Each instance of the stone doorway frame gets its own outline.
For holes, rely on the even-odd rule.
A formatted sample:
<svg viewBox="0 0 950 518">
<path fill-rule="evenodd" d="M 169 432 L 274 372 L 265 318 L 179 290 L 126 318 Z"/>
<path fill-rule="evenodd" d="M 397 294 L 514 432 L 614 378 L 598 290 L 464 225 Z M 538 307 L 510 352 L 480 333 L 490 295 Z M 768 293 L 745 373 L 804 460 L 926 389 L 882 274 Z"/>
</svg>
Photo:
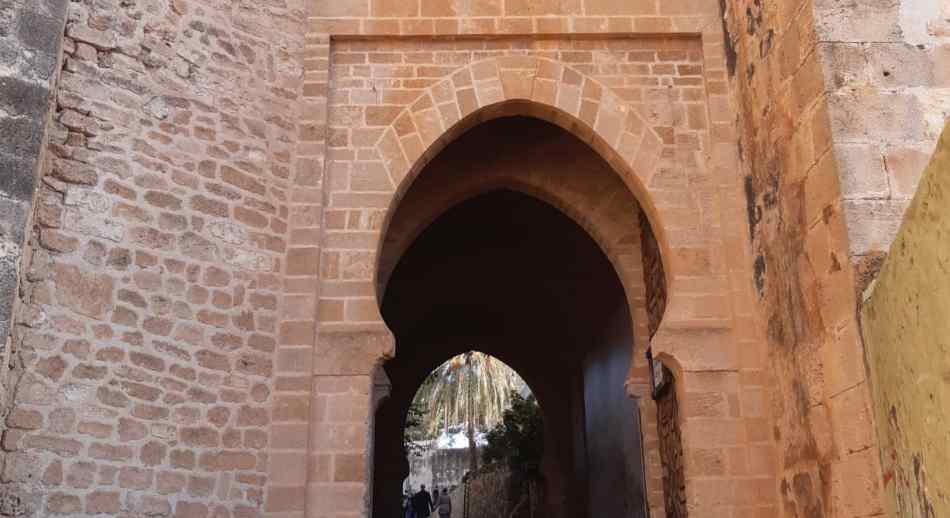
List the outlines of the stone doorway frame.
<svg viewBox="0 0 950 518">
<path fill-rule="evenodd" d="M 379 316 L 375 271 L 384 230 L 399 201 L 423 166 L 462 130 L 457 121 L 482 122 L 486 117 L 512 115 L 506 106 L 532 107 L 527 114 L 556 124 L 587 142 L 615 169 L 651 222 L 664 259 L 668 300 L 666 312 L 651 345 L 655 354 L 675 372 L 681 406 L 689 506 L 694 516 L 716 516 L 739 509 L 776 509 L 777 487 L 769 459 L 775 457 L 765 406 L 765 344 L 754 315 L 747 229 L 724 227 L 703 249 L 678 243 L 679 227 L 703 216 L 679 204 L 686 193 L 652 188 L 651 181 L 661 152 L 660 137 L 609 89 L 567 65 L 550 60 L 493 58 L 468 65 L 406 105 L 376 147 L 392 186 L 390 195 L 365 200 L 365 210 L 386 214 L 382 228 L 359 232 L 329 232 L 325 211 L 333 208 L 330 187 L 302 180 L 291 194 L 291 244 L 287 254 L 287 295 L 282 314 L 278 370 L 299 381 L 276 389 L 278 404 L 309 407 L 310 422 L 276 423 L 272 434 L 272 473 L 266 490 L 269 516 L 365 516 L 372 460 L 368 456 L 373 372 L 383 359 L 394 354 L 393 337 Z M 508 34 L 570 39 L 580 37 L 647 37 L 696 38 L 702 45 L 708 122 L 717 136 L 706 141 L 703 166 L 714 181 L 704 188 L 720 197 L 720 211 L 726 221 L 745 221 L 735 136 L 735 112 L 728 82 L 721 15 L 716 1 L 672 2 L 671 12 L 663 16 L 492 18 L 476 24 L 467 19 L 399 19 L 364 17 L 330 17 L 314 11 L 306 49 L 304 132 L 297 167 L 321 168 L 327 153 L 325 129 L 330 96 L 329 67 L 332 42 L 352 38 L 438 38 L 448 36 L 493 38 Z M 327 273 L 341 259 L 334 249 L 350 247 L 373 267 L 373 278 L 336 283 Z M 641 401 L 641 422 L 653 422 L 645 378 L 632 379 L 627 390 Z M 701 266 L 704 260 L 725 265 L 724 270 L 707 274 Z M 710 316 L 709 307 L 726 308 L 726 316 Z"/>
</svg>

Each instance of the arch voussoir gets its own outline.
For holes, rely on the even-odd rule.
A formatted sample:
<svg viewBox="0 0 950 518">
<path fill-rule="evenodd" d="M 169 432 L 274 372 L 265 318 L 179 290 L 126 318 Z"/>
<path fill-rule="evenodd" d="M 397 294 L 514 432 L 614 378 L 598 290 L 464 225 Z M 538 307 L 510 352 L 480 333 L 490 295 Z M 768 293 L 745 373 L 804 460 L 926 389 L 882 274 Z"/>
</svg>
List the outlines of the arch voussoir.
<svg viewBox="0 0 950 518">
<path fill-rule="evenodd" d="M 621 100 L 613 93 L 609 93 L 604 95 L 599 107 L 594 128 L 595 133 L 607 143 L 612 149 L 617 149 L 623 132 L 623 128 L 627 114 L 631 110 L 628 105 Z"/>
<path fill-rule="evenodd" d="M 500 103 L 505 100 L 504 92 L 501 81 L 498 75 L 497 67 L 491 69 L 491 75 L 482 78 L 478 78 L 473 71 L 475 89 L 476 97 L 478 104 L 478 108 L 485 108 Z"/>
<path fill-rule="evenodd" d="M 419 132 L 423 147 L 427 149 L 431 147 L 445 132 L 446 128 L 434 102 L 431 92 L 426 92 L 413 106 L 412 111 L 412 115 L 414 123 Z"/>
<path fill-rule="evenodd" d="M 426 150 L 424 146 L 421 138 L 418 132 L 413 132 L 400 138 L 400 142 L 403 148 L 404 154 L 408 162 L 411 164 L 418 162 L 422 157 Z"/>
<path fill-rule="evenodd" d="M 378 141 L 377 150 L 395 188 L 394 207 L 415 177 L 432 158 L 457 136 L 479 122 L 517 113 L 533 116 L 558 125 L 590 145 L 619 173 L 638 199 L 647 201 L 643 208 L 654 223 L 660 214 L 649 194 L 649 184 L 659 163 L 663 142 L 634 109 L 613 91 L 593 78 L 565 64 L 549 59 L 530 56 L 503 56 L 484 59 L 460 68 L 422 93 L 395 116 Z M 386 221 L 391 217 L 391 206 Z"/>
<path fill-rule="evenodd" d="M 408 175 L 410 168 L 410 162 L 405 155 L 396 132 L 393 128 L 388 128 L 383 134 L 377 146 L 377 152 L 381 157 L 393 184 L 398 187 L 404 178 Z"/>
<path fill-rule="evenodd" d="M 633 162 L 641 166 L 634 170 L 639 175 L 644 186 L 649 189 L 653 175 L 659 163 L 662 150 L 662 141 L 659 136 L 652 132 L 646 132 L 634 157 Z"/>
<path fill-rule="evenodd" d="M 504 98 L 508 100 L 517 99 L 531 99 L 533 87 L 539 64 L 539 60 L 532 57 L 520 56 L 499 57 L 499 77 L 501 82 Z"/>
<path fill-rule="evenodd" d="M 557 88 L 557 96 L 555 106 L 571 117 L 578 117 L 580 113 L 581 97 L 581 78 L 580 74 L 565 67 L 562 73 L 562 79 Z"/>
<path fill-rule="evenodd" d="M 563 66 L 553 61 L 547 60 L 540 60 L 533 85 L 531 101 L 532 100 L 543 105 L 552 106 L 556 106 L 558 84 L 563 70 Z"/>
</svg>

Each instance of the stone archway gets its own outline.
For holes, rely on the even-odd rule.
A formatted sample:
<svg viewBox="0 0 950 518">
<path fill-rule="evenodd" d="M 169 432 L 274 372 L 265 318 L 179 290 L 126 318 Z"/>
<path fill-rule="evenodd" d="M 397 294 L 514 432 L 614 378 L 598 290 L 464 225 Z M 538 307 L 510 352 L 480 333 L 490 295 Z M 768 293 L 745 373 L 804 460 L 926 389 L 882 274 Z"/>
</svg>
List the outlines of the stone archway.
<svg viewBox="0 0 950 518">
<path fill-rule="evenodd" d="M 711 460 L 702 465 L 686 464 L 687 479 L 701 481 L 697 492 L 689 495 L 691 506 L 721 509 L 760 505 L 758 497 L 740 497 L 736 479 L 746 479 L 758 489 L 772 482 L 764 473 L 724 475 L 719 472 L 729 451 L 749 441 L 766 444 L 770 439 L 757 430 L 767 423 L 761 414 L 763 391 L 743 392 L 738 375 L 742 363 L 759 371 L 765 360 L 759 352 L 739 351 L 739 343 L 761 345 L 735 327 L 735 307 L 746 313 L 751 300 L 744 263 L 733 267 L 726 244 L 735 242 L 733 231 L 720 228 L 716 210 L 730 183 L 714 178 L 729 173 L 721 167 L 707 171 L 703 131 L 682 140 L 674 134 L 661 136 L 609 88 L 563 63 L 521 55 L 492 58 L 465 66 L 403 105 L 360 108 L 363 118 L 350 133 L 365 144 L 339 158 L 328 179 L 321 257 L 319 319 L 314 360 L 315 388 L 325 379 L 348 379 L 359 386 L 378 363 L 394 354 L 393 337 L 380 316 L 377 275 L 381 246 L 393 213 L 423 167 L 460 133 L 485 121 L 520 114 L 552 122 L 589 144 L 610 166 L 626 190 L 638 201 L 657 238 L 668 295 L 666 309 L 652 340 L 653 351 L 676 371 L 683 403 L 684 455 Z M 345 485 L 310 478 L 309 502 L 319 510 L 318 502 L 345 488 L 349 500 L 365 492 L 366 480 L 354 480 Z M 365 451 L 357 440 L 338 450 L 327 449 L 321 440 L 311 440 L 311 463 L 338 455 L 356 456 Z M 339 428 L 356 435 L 365 425 L 358 422 L 328 423 L 315 416 L 311 421 L 311 437 L 319 438 Z M 630 384 L 631 392 L 644 399 L 649 387 L 642 382 Z M 744 415 L 741 409 L 745 398 L 753 398 L 751 415 Z M 717 146 L 716 164 L 728 162 Z"/>
<path fill-rule="evenodd" d="M 640 116 L 607 87 L 564 64 L 541 58 L 507 56 L 480 61 L 462 68 L 404 106 L 369 107 L 365 116 L 366 135 L 380 135 L 374 145 L 341 162 L 349 162 L 348 179 L 362 187 L 330 185 L 326 242 L 321 263 L 335 265 L 341 258 L 332 249 L 360 249 L 360 268 L 365 268 L 365 260 L 378 261 L 380 247 L 393 211 L 420 171 L 446 144 L 478 123 L 505 116 L 526 115 L 556 124 L 590 145 L 614 170 L 640 204 L 653 229 L 666 265 L 666 285 L 682 285 L 682 289 L 670 290 L 665 322 L 672 322 L 658 334 L 677 333 L 676 329 L 703 327 L 721 329 L 730 327 L 730 304 L 722 300 L 703 306 L 681 296 L 711 295 L 729 288 L 710 266 L 722 268 L 726 253 L 722 236 L 697 234 L 702 230 L 703 196 L 712 195 L 712 186 L 671 185 L 666 179 L 653 181 L 675 167 L 704 168 L 699 148 L 690 150 L 686 165 L 677 163 L 675 157 L 667 156 L 666 170 L 658 175 L 664 155 L 676 155 L 676 146 L 665 142 Z M 336 294 L 331 298 L 352 307 L 351 317 L 323 320 L 320 327 L 331 331 L 345 326 L 380 327 L 380 319 L 362 285 L 357 292 Z M 719 314 L 711 314 L 707 309 L 718 306 L 727 310 Z M 656 346 L 665 348 L 666 340 L 661 338 Z"/>
<path fill-rule="evenodd" d="M 503 190 L 525 193 L 524 200 L 534 198 L 543 201 L 572 223 L 598 253 L 605 253 L 606 267 L 619 284 L 620 300 L 624 300 L 625 335 L 629 336 L 628 359 L 621 365 L 622 377 L 614 388 L 620 396 L 625 393 L 624 382 L 635 379 L 643 386 L 647 373 L 643 354 L 648 340 L 644 296 L 643 270 L 640 266 L 640 211 L 635 199 L 623 187 L 608 165 L 583 143 L 556 126 L 531 118 L 506 118 L 484 123 L 453 143 L 429 165 L 404 198 L 390 228 L 383 248 L 382 263 L 396 265 L 426 227 L 473 199 Z M 404 347 L 413 340 L 403 335 L 400 351 L 387 365 L 399 372 L 406 359 L 418 356 Z M 393 315 L 394 295 L 385 297 L 390 307 L 386 322 L 400 337 L 400 321 Z M 658 493 L 659 472 L 650 473 L 649 490 Z M 525 160 L 519 150 L 521 146 L 530 147 L 538 158 Z M 651 421 L 644 424 L 644 436 L 655 437 L 655 423 Z M 526 374 L 537 376 L 539 384 L 548 382 L 544 375 L 530 371 Z M 482 148 L 493 149 L 491 157 L 485 157 L 477 151 Z M 510 338 L 490 337 L 491 342 L 510 343 Z M 381 272 L 380 279 L 387 285 L 391 271 Z M 384 469 L 395 464 L 391 459 L 377 466 Z M 414 291 L 413 299 L 428 297 L 420 291 Z M 511 135 L 514 141 L 504 146 L 505 135 Z M 406 392 L 405 387 L 398 387 L 394 376 L 394 390 Z M 455 341 L 454 336 L 440 337 L 443 342 Z M 413 305 L 413 300 L 401 300 L 400 305 Z M 646 397 L 639 402 L 649 406 L 652 402 Z M 508 353 L 503 349 L 495 352 L 501 357 Z M 545 232 L 545 228 L 536 228 L 535 232 Z M 432 353 L 444 356 L 440 349 Z M 569 160 L 571 167 L 561 167 Z M 636 463 L 641 461 L 638 449 Z"/>
<path fill-rule="evenodd" d="M 583 230 L 557 210 L 535 198 L 509 190 L 496 190 L 471 198 L 446 212 L 413 244 L 395 273 L 382 310 L 396 337 L 399 353 L 384 366 L 394 386 L 390 401 L 397 406 L 395 415 L 379 413 L 375 422 L 377 459 L 375 479 L 374 518 L 388 518 L 394 507 L 393 498 L 404 475 L 390 471 L 401 462 L 400 418 L 423 376 L 447 357 L 475 348 L 510 364 L 534 389 L 546 417 L 547 465 L 545 481 L 549 486 L 545 517 L 585 517 L 588 483 L 601 480 L 608 471 L 602 460 L 596 470 L 585 460 L 610 446 L 591 440 L 600 437 L 639 439 L 638 429 L 612 435 L 585 429 L 583 425 L 595 417 L 601 401 L 619 401 L 629 411 L 621 416 L 607 411 L 603 417 L 633 420 L 636 406 L 626 396 L 624 382 L 628 379 L 633 339 L 625 294 L 609 261 Z M 641 494 L 642 468 L 637 468 L 631 482 Z M 603 376 L 589 376 L 597 368 L 613 373 L 612 383 Z M 641 462 L 640 448 L 629 451 L 632 464 Z M 604 394 L 594 402 L 583 402 L 586 395 Z M 627 491 L 615 491 L 614 496 L 623 497 Z M 602 505 L 604 498 L 592 499 Z"/>
</svg>

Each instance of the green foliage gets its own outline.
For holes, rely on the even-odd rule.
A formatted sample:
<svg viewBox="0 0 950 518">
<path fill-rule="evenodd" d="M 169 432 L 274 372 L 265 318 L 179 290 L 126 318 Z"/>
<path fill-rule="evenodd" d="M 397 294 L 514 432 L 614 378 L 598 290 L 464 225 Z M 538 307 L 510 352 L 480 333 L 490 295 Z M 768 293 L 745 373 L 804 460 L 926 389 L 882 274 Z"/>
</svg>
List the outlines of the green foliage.
<svg viewBox="0 0 950 518">
<path fill-rule="evenodd" d="M 424 448 L 414 441 L 426 440 L 426 434 L 423 426 L 425 418 L 425 410 L 423 406 L 413 401 L 409 408 L 406 419 L 404 437 L 404 448 L 407 456 L 421 456 Z"/>
<path fill-rule="evenodd" d="M 512 390 L 511 397 L 512 406 L 504 412 L 503 421 L 489 431 L 486 437 L 488 443 L 484 451 L 484 458 L 486 463 L 506 462 L 512 471 L 528 480 L 536 480 L 540 478 L 540 466 L 543 453 L 543 419 L 540 408 L 533 395 L 525 398 Z"/>
<path fill-rule="evenodd" d="M 423 413 L 420 429 L 424 435 L 417 439 L 434 439 L 442 431 L 455 426 L 463 425 L 478 431 L 487 430 L 499 423 L 503 413 L 510 405 L 509 394 L 525 385 L 520 376 L 498 359 L 478 351 L 471 351 L 452 358 L 435 369 L 426 379 L 415 395 L 413 405 L 419 407 Z"/>
</svg>

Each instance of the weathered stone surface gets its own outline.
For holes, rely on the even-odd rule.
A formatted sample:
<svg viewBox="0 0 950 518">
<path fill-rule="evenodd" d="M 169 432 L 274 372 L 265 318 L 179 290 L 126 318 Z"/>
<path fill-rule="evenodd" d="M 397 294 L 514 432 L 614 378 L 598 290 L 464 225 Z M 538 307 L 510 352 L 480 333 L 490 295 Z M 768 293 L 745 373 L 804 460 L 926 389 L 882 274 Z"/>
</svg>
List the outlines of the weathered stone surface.
<svg viewBox="0 0 950 518">
<path fill-rule="evenodd" d="M 97 319 L 103 319 L 112 308 L 114 297 L 114 281 L 109 275 L 82 272 L 78 267 L 69 265 L 55 265 L 53 276 L 60 302 L 77 313 Z"/>
<path fill-rule="evenodd" d="M 302 75 L 303 3 L 295 1 L 272 9 L 219 16 L 184 0 L 155 5 L 18 0 L 0 4 L 0 295 L 0 342 L 5 342 L 15 295 L 20 295 L 13 341 L 19 364 L 3 387 L 18 387 L 8 425 L 17 429 L 3 444 L 29 453 L 4 456 L 5 514 L 68 515 L 220 515 L 226 508 L 244 516 L 256 515 L 263 498 L 276 346 L 276 336 L 282 286 L 276 270 L 287 241 L 287 176 L 295 150 Z M 226 354 L 207 351 L 214 328 L 233 336 Z M 221 453 L 201 469 L 196 461 L 211 450 L 248 446 L 256 453 Z M 58 71 L 55 118 L 46 132 L 52 71 Z M 169 478 L 172 469 L 215 471 L 215 477 Z M 245 408 L 258 418 L 235 429 L 238 408 Z M 32 227 L 27 227 L 35 188 L 43 184 Z M 168 501 L 177 492 L 205 502 L 192 504 Z M 25 276 L 17 279 L 16 270 L 26 250 Z M 217 435 L 195 433 L 214 421 Z M 214 311 L 213 326 L 200 317 Z M 195 297 L 197 289 L 215 292 Z M 273 34 L 266 41 L 252 34 Z M 46 161 L 38 163 L 44 145 Z"/>
<path fill-rule="evenodd" d="M 930 513 L 936 516 L 950 511 L 946 500 L 935 495 L 935 489 L 949 483 L 950 472 L 942 461 L 947 455 L 944 437 L 950 425 L 947 421 L 949 400 L 946 384 L 937 380 L 943 377 L 941 363 L 948 353 L 941 337 L 947 334 L 948 322 L 944 316 L 950 303 L 950 294 L 945 283 L 936 282 L 934 277 L 948 253 L 948 245 L 943 236 L 950 226 L 946 210 L 950 164 L 950 126 L 948 126 L 921 181 L 921 187 L 909 209 L 879 276 L 871 288 L 861 310 L 861 326 L 867 349 L 867 360 L 876 397 L 874 408 L 877 418 L 877 433 L 883 445 L 880 459 L 884 470 L 893 478 L 884 488 L 888 514 L 897 516 Z"/>
<path fill-rule="evenodd" d="M 948 108 L 947 14 L 917 0 L 769 2 L 753 0 L 586 1 L 300 0 L 214 9 L 193 0 L 154 2 L 0 1 L 0 297 L 0 342 L 5 342 L 16 295 L 15 365 L 7 387 L 19 387 L 9 410 L 21 427 L 6 437 L 1 513 L 233 515 L 302 514 L 308 500 L 310 514 L 361 514 L 366 481 L 362 481 L 369 406 L 339 402 L 332 414 L 354 421 L 332 431 L 308 429 L 311 374 L 367 374 L 393 351 L 377 308 L 393 259 L 378 256 L 382 242 L 410 243 L 409 234 L 388 234 L 394 200 L 403 200 L 424 164 L 477 122 L 512 115 L 546 118 L 588 143 L 614 167 L 623 185 L 591 184 L 574 191 L 561 181 L 527 183 L 586 200 L 572 206 L 598 212 L 582 223 L 646 291 L 629 296 L 642 332 L 659 332 L 658 347 L 704 360 L 684 375 L 684 383 L 717 385 L 706 370 L 715 366 L 741 377 L 741 389 L 700 390 L 682 406 L 685 422 L 729 410 L 723 421 L 696 423 L 688 439 L 723 443 L 685 452 L 689 503 L 725 515 L 778 515 L 782 506 L 819 516 L 877 514 L 873 455 L 834 448 L 862 442 L 854 427 L 840 426 L 842 412 L 862 406 L 863 371 L 845 351 L 861 351 L 854 324 L 854 263 L 870 278 L 895 229 Z M 638 222 L 623 216 L 618 196 L 593 196 L 623 188 L 641 199 L 657 242 L 641 255 Z M 47 130 L 50 81 L 58 74 L 54 121 Z M 649 477 L 650 506 L 660 514 L 659 478 Z M 294 478 L 282 471 L 274 456 L 297 460 Z M 460 182 L 459 201 L 487 186 Z M 31 207 L 40 169 L 43 189 Z"/>
<path fill-rule="evenodd" d="M 901 205 L 906 206 L 915 188 L 925 160 L 916 160 L 910 173 L 897 159 L 912 152 L 928 156 L 938 138 L 950 106 L 950 98 L 946 94 L 947 83 L 942 79 L 941 50 L 947 36 L 938 30 L 942 15 L 936 4 L 914 0 L 892 0 L 848 7 L 821 0 L 814 2 L 817 48 L 820 63 L 824 71 L 825 90 L 828 94 L 828 111 L 832 124 L 830 138 L 835 144 L 843 197 L 855 203 L 847 217 L 853 264 L 859 265 L 865 256 L 885 253 L 894 237 L 902 215 Z M 861 147 L 868 151 L 865 157 L 857 157 L 841 151 Z M 900 179 L 892 179 L 887 156 L 895 157 L 895 169 Z M 863 14 L 870 17 L 867 23 L 853 24 L 854 18 L 864 19 Z M 866 210 L 876 202 L 885 204 L 880 210 Z M 882 158 L 886 174 L 882 179 L 878 165 Z M 866 162 L 867 168 L 855 168 L 857 160 Z M 869 241 L 867 234 L 880 236 Z"/>
<path fill-rule="evenodd" d="M 49 0 L 40 3 L 26 2 L 7 2 L 0 9 L 0 75 L 0 346 L 5 349 L 11 325 L 13 300 L 17 291 L 18 271 L 25 233 L 24 228 L 27 215 L 31 212 L 42 143 L 49 111 L 48 107 L 54 65 L 58 57 L 62 31 L 65 20 L 65 1 Z"/>
</svg>

